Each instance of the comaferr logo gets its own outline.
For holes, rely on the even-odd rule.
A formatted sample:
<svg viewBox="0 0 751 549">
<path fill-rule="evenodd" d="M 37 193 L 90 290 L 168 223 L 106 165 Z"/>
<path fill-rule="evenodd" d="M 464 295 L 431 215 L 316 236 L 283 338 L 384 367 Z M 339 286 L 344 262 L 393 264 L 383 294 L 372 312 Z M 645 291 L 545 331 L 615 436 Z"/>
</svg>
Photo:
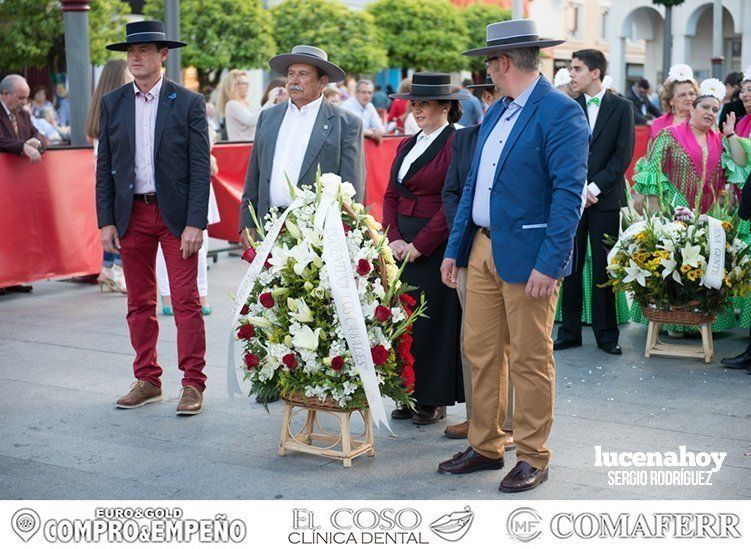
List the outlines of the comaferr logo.
<svg viewBox="0 0 751 549">
<path fill-rule="evenodd" d="M 742 537 L 739 530 L 740 518 L 734 513 L 673 513 L 637 514 L 623 513 L 613 516 L 608 513 L 586 513 L 558 513 L 550 520 L 550 528 L 553 535 L 561 539 L 576 537 L 584 539 L 599 538 L 620 538 L 625 539 L 634 538 L 655 539 L 666 538 L 683 539 L 704 538 L 717 539 Z"/>
</svg>

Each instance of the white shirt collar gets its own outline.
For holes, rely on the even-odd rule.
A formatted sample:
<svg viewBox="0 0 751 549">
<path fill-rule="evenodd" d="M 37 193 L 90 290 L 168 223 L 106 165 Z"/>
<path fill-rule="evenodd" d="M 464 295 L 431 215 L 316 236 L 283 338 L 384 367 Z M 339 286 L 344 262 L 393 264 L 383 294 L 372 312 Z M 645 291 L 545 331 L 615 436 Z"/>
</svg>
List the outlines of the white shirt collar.
<svg viewBox="0 0 751 549">
<path fill-rule="evenodd" d="M 430 134 L 426 134 L 424 131 L 419 134 L 418 141 L 426 141 L 431 142 L 450 124 L 446 121 L 443 125 Z"/>
<path fill-rule="evenodd" d="M 320 107 L 323 101 L 323 95 L 321 94 L 317 99 L 311 102 L 299 109 L 294 104 L 291 100 L 292 99 L 288 100 L 288 111 L 296 114 L 299 113 L 304 113 L 313 110 L 317 111 Z"/>
<path fill-rule="evenodd" d="M 163 81 L 163 76 L 160 76 L 160 79 L 156 83 L 146 94 L 151 94 L 153 98 L 158 98 L 159 96 Z M 136 84 L 134 79 L 133 83 L 134 91 L 135 95 L 142 93 Z"/>
</svg>

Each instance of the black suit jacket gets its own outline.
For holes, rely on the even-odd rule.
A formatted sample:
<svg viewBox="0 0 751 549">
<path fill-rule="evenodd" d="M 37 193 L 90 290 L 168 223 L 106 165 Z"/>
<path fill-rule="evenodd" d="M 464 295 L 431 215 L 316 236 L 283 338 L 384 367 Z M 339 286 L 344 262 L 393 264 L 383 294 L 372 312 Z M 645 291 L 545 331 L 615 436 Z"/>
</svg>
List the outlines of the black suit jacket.
<svg viewBox="0 0 751 549">
<path fill-rule="evenodd" d="M 159 210 L 168 229 L 179 238 L 186 226 L 205 228 L 207 223 L 210 177 L 210 147 L 204 97 L 165 78 L 160 93 L 154 135 L 154 163 L 156 192 Z M 135 173 L 135 96 L 133 83 L 130 83 L 102 97 L 96 180 L 98 226 L 116 225 L 120 237 L 126 233 L 132 209 Z"/>
<path fill-rule="evenodd" d="M 738 214 L 741 219 L 746 220 L 751 219 L 751 174 L 747 179 L 743 187 L 740 201 L 738 210 Z"/>
<path fill-rule="evenodd" d="M 449 229 L 452 227 L 464 186 L 471 167 L 471 164 L 479 133 L 480 125 L 475 125 L 460 129 L 455 132 L 451 148 L 451 162 L 447 171 L 442 191 L 442 200 L 446 219 Z"/>
<path fill-rule="evenodd" d="M 662 115 L 662 111 L 657 107 L 647 98 L 643 98 L 634 93 L 633 87 L 627 90 L 626 94 L 626 98 L 631 101 L 633 108 L 633 117 L 636 125 L 647 125 L 647 118 L 642 113 L 642 106 L 646 105 L 647 109 L 647 113 L 652 115 L 652 118 Z"/>
<path fill-rule="evenodd" d="M 588 182 L 594 182 L 599 188 L 601 192 L 596 203 L 592 207 L 601 211 L 617 210 L 626 205 L 626 183 L 624 175 L 631 161 L 634 147 L 634 123 L 631 106 L 627 100 L 606 91 L 603 97 L 590 142 L 588 162 Z M 582 93 L 576 100 L 587 114 L 585 98 Z"/>
<path fill-rule="evenodd" d="M 730 112 L 734 112 L 736 115 L 736 121 L 747 114 L 745 107 L 744 108 L 743 103 L 740 99 L 736 99 L 724 104 L 721 111 L 718 124 L 720 131 L 727 117 Z"/>
</svg>

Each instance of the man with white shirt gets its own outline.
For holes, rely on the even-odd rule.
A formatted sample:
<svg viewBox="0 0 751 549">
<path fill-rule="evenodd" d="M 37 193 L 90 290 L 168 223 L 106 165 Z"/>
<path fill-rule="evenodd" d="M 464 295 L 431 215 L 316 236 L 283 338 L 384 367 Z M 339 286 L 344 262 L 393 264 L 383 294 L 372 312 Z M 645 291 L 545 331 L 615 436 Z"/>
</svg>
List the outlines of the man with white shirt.
<svg viewBox="0 0 751 549">
<path fill-rule="evenodd" d="M 372 101 L 374 90 L 374 85 L 372 81 L 368 80 L 359 80 L 355 89 L 355 95 L 349 98 L 341 104 L 341 108 L 353 113 L 361 119 L 363 126 L 363 134 L 365 138 L 370 138 L 379 143 L 384 135 L 384 125 Z"/>
<path fill-rule="evenodd" d="M 619 333 L 617 321 L 615 295 L 611 288 L 598 287 L 607 281 L 607 249 L 603 240 L 607 234 L 617 238 L 619 230 L 619 211 L 626 203 L 627 189 L 624 174 L 631 160 L 634 142 L 634 123 L 629 101 L 609 92 L 601 85 L 607 69 L 607 60 L 602 52 L 592 49 L 574 51 L 570 70 L 572 90 L 580 94 L 576 100 L 586 113 L 591 134 L 588 161 L 588 174 L 585 207 L 577 232 L 574 271 L 564 279 L 562 287 L 562 324 L 559 328 L 554 348 L 560 350 L 581 346 L 583 296 L 585 292 L 592 295 L 591 306 L 592 326 L 598 347 L 608 354 L 621 355 L 621 349 L 618 343 Z M 591 247 L 592 261 L 591 288 L 583 288 L 582 281 L 588 241 Z"/>
<path fill-rule="evenodd" d="M 323 173 L 334 173 L 340 175 L 343 181 L 350 182 L 356 189 L 356 200 L 362 201 L 365 183 L 362 124 L 360 118 L 324 100 L 323 91 L 329 83 L 344 80 L 345 74 L 343 70 L 329 61 L 325 52 L 313 46 L 300 45 L 294 47 L 291 53 L 277 55 L 269 61 L 271 69 L 286 76 L 289 100 L 261 112 L 257 125 L 255 139 L 248 168 L 240 213 L 240 239 L 245 250 L 250 246 L 244 228 L 255 229 L 248 207 L 251 203 L 260 221 L 272 208 L 283 209 L 291 203 L 288 181 L 295 185 L 313 185 L 318 169 Z"/>
</svg>

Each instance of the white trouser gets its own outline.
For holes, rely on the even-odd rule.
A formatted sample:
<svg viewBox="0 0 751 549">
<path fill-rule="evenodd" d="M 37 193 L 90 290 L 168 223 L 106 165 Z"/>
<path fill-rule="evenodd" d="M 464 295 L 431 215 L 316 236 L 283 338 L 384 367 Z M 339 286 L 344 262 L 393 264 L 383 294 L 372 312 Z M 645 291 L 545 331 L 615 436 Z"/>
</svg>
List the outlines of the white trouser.
<svg viewBox="0 0 751 549">
<path fill-rule="evenodd" d="M 203 243 L 198 252 L 198 268 L 197 281 L 199 296 L 204 297 L 208 296 L 208 281 L 207 276 L 208 264 L 207 260 L 209 236 L 207 230 L 203 230 Z M 166 264 L 161 247 L 159 244 L 156 265 L 156 271 L 158 287 L 160 296 L 165 297 L 170 297 L 170 292 L 168 274 Z"/>
</svg>

